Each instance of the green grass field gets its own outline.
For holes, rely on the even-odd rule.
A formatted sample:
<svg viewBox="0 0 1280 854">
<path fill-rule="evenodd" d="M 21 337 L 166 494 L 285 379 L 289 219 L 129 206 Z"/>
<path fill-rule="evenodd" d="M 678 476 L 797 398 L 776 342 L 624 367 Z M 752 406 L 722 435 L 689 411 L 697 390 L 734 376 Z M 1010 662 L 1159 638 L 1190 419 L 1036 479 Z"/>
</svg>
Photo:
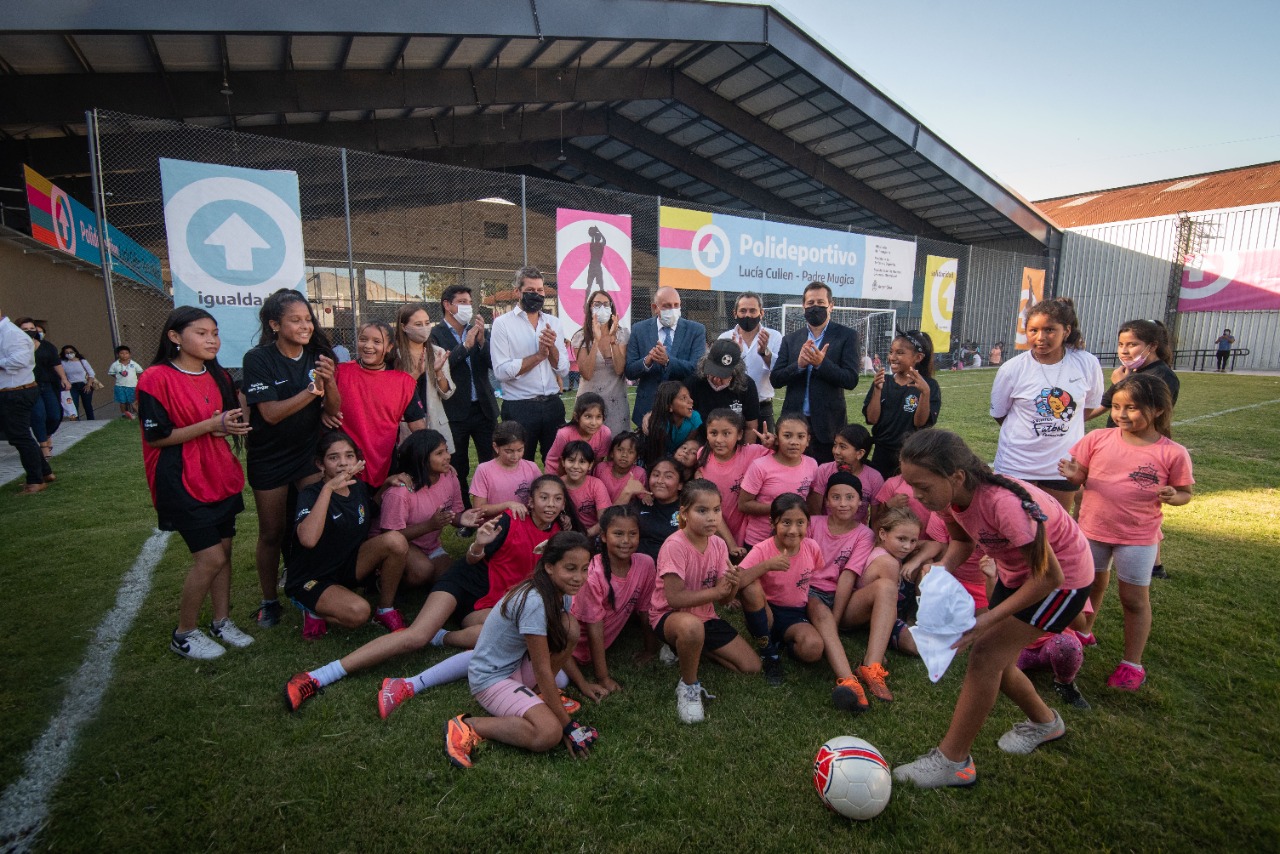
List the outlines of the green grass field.
<svg viewBox="0 0 1280 854">
<path fill-rule="evenodd" d="M 1173 578 L 1153 585 L 1155 624 L 1147 656 L 1150 681 L 1138 696 L 1110 692 L 1103 685 L 1120 654 L 1120 608 L 1113 590 L 1098 621 L 1100 646 L 1089 650 L 1077 684 L 1094 706 L 1089 713 L 1063 707 L 1068 736 L 1028 757 L 1005 756 L 994 740 L 1021 716 L 1002 698 L 973 749 L 980 780 L 976 789 L 923 792 L 900 786 L 884 814 L 869 823 L 850 823 L 823 810 L 811 786 L 811 762 L 819 744 L 835 734 L 867 737 L 896 765 L 934 746 L 948 723 L 963 671 L 963 656 L 939 684 L 930 684 L 920 661 L 889 655 L 895 701 L 853 719 L 830 708 L 826 666 L 787 665 L 789 682 L 780 690 L 704 663 L 701 680 L 717 696 L 702 726 L 681 726 L 674 711 L 675 670 L 630 663 L 639 641 L 626 635 L 610 656 L 624 691 L 580 714 L 602 738 L 588 762 L 486 744 L 470 773 L 452 770 L 440 752 L 440 727 L 451 714 L 480 711 L 462 682 L 423 693 L 385 722 L 376 715 L 375 692 L 384 676 L 413 674 L 446 654 L 436 648 L 343 680 L 292 716 L 283 711 L 279 690 L 291 673 L 332 661 L 381 630 L 333 631 L 319 642 L 303 642 L 296 610 L 270 632 L 251 624 L 258 593 L 252 557 L 256 525 L 252 509 L 240 517 L 235 555 L 234 614 L 259 642 L 206 665 L 180 659 L 166 649 L 189 556 L 176 536 L 156 572 L 150 597 L 122 646 L 105 704 L 81 737 L 37 845 L 52 850 L 545 850 L 549 851 L 1052 850 L 1275 850 L 1280 834 L 1280 797 L 1275 786 L 1280 737 L 1280 592 L 1279 403 L 1197 421 L 1174 430 L 1193 455 L 1198 483 L 1191 505 L 1167 510 L 1164 561 Z M 0 494 L 6 530 L 0 550 L 7 602 L 0 635 L 0 783 L 7 786 L 22 774 L 22 757 L 59 708 L 96 626 L 153 525 L 134 424 L 115 423 L 85 439 L 59 459 L 57 486 L 36 499 Z M 1280 398 L 1280 378 L 1184 374 L 1178 420 Z M 989 459 L 997 433 L 985 410 L 993 371 L 944 374 L 942 426 L 958 431 Z M 865 635 L 844 638 L 852 659 L 861 657 Z M 416 614 L 424 594 L 405 596 L 406 615 Z"/>
</svg>

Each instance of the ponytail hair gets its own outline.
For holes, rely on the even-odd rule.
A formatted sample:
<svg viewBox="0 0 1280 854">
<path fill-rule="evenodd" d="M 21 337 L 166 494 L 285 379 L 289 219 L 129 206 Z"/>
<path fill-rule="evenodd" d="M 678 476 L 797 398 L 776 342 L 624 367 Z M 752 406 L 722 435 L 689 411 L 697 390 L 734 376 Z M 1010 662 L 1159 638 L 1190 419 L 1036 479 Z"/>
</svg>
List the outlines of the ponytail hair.
<svg viewBox="0 0 1280 854">
<path fill-rule="evenodd" d="M 590 555 L 591 551 L 586 536 L 576 532 L 560 532 L 551 537 L 544 545 L 542 555 L 536 563 L 531 578 L 514 587 L 504 598 L 501 605 L 501 613 L 504 618 L 517 620 L 524 608 L 531 593 L 535 591 L 542 597 L 546 618 L 546 634 L 549 651 L 554 654 L 564 651 L 568 644 L 568 635 L 562 619 L 566 611 L 563 602 L 564 596 L 555 585 L 547 571 L 547 563 L 559 563 L 571 550 L 580 549 Z"/>
<path fill-rule="evenodd" d="M 1030 572 L 1035 577 L 1040 578 L 1048 571 L 1050 550 L 1045 529 L 1047 515 L 1021 482 L 995 473 L 977 457 L 958 435 L 950 431 L 933 429 L 914 433 L 904 442 L 900 454 L 900 461 L 920 468 L 937 476 L 949 478 L 958 471 L 963 472 L 965 488 L 973 492 L 982 483 L 1006 489 L 1018 497 L 1024 512 L 1036 523 L 1036 535 L 1030 546 Z"/>
<path fill-rule="evenodd" d="M 1128 332 L 1153 349 L 1156 357 L 1160 361 L 1165 362 L 1171 369 L 1174 364 L 1174 354 L 1171 346 L 1167 329 L 1162 322 L 1155 320 L 1138 319 L 1128 321 L 1121 325 L 1117 334 Z"/>
<path fill-rule="evenodd" d="M 599 519 L 600 532 L 597 543 L 598 547 L 596 554 L 600 559 L 603 572 L 605 579 L 609 605 L 610 609 L 616 609 L 615 595 L 612 586 L 612 575 L 611 562 L 605 543 L 604 536 L 612 524 L 620 520 L 632 520 L 639 527 L 639 512 L 637 508 L 630 504 L 624 505 L 613 505 L 604 510 Z"/>
<path fill-rule="evenodd" d="M 1084 348 L 1085 344 L 1083 334 L 1081 330 L 1073 299 L 1066 297 L 1057 297 L 1043 300 L 1031 307 L 1026 314 L 1027 322 L 1032 317 L 1038 315 L 1046 315 L 1054 321 L 1070 330 L 1064 341 L 1064 347 L 1078 350 Z"/>
<path fill-rule="evenodd" d="M 741 448 L 745 444 L 746 430 L 745 420 L 741 414 L 729 408 L 718 408 L 711 411 L 707 416 L 700 430 L 709 431 L 710 426 L 713 421 L 728 421 L 738 432 L 737 448 Z M 704 443 L 699 452 L 697 466 L 699 467 L 705 466 L 712 453 L 709 444 Z"/>
</svg>

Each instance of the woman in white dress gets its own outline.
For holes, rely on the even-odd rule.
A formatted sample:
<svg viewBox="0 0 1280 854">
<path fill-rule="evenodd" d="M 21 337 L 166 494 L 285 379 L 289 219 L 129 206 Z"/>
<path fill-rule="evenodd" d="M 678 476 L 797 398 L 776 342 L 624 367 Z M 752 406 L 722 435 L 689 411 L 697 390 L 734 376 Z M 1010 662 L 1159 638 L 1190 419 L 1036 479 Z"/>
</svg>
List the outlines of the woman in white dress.
<svg viewBox="0 0 1280 854">
<path fill-rule="evenodd" d="M 441 400 L 451 398 L 456 389 L 451 376 L 447 351 L 429 342 L 429 337 L 432 326 L 426 306 L 419 303 L 406 304 L 398 313 L 395 331 L 395 368 L 405 372 L 414 378 L 420 403 L 427 414 L 427 427 L 444 435 L 449 452 L 454 453 L 452 432 Z M 408 434 L 402 424 L 401 440 Z"/>
<path fill-rule="evenodd" d="M 606 411 L 605 424 L 615 436 L 630 429 L 626 381 L 623 375 L 630 330 L 619 325 L 619 319 L 614 302 L 607 292 L 598 289 L 588 294 L 583 327 L 573 335 L 571 343 L 576 353 L 581 380 L 577 393 L 595 392 L 603 398 Z"/>
</svg>

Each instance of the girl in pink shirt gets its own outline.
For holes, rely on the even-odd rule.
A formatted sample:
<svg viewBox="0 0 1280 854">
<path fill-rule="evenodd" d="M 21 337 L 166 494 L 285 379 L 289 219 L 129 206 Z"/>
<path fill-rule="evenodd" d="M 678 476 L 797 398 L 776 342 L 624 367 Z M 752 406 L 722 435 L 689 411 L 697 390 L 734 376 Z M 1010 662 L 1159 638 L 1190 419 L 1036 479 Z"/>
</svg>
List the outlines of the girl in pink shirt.
<svg viewBox="0 0 1280 854">
<path fill-rule="evenodd" d="M 808 420 L 802 415 L 792 412 L 780 416 L 776 426 L 776 453 L 759 459 L 749 466 L 741 484 L 738 500 L 739 510 L 748 517 L 743 545 L 753 545 L 763 541 L 771 535 L 769 519 L 770 505 L 773 499 L 790 491 L 806 498 L 811 490 L 818 465 L 813 458 L 805 455 L 810 439 Z"/>
<path fill-rule="evenodd" d="M 581 635 L 572 657 L 565 665 L 565 672 L 585 696 L 598 702 L 610 694 L 622 690 L 619 684 L 610 674 L 605 652 L 619 636 L 633 615 L 638 616 L 644 640 L 644 650 L 636 656 L 637 664 L 652 660 L 657 644 L 648 617 L 656 573 L 654 559 L 637 551 L 639 540 L 638 512 L 628 504 L 607 508 L 601 516 L 601 551 L 590 562 L 586 584 L 573 601 L 571 611 L 581 626 Z M 586 679 L 578 665 L 592 664 L 594 681 Z"/>
<path fill-rule="evenodd" d="M 603 397 L 593 392 L 586 392 L 576 398 L 574 410 L 569 423 L 558 431 L 544 462 L 545 472 L 562 475 L 560 464 L 566 446 L 572 441 L 584 441 L 590 445 L 596 458 L 603 458 L 610 449 L 612 434 L 610 429 L 604 425 L 606 415 Z"/>
<path fill-rule="evenodd" d="M 530 486 L 542 473 L 535 462 L 524 459 L 525 433 L 522 425 L 515 421 L 504 421 L 495 428 L 493 440 L 494 458 L 478 465 L 469 486 L 473 504 L 487 519 L 499 515 L 508 510 L 517 518 L 525 518 Z"/>
<path fill-rule="evenodd" d="M 646 479 L 646 471 L 635 463 L 638 458 L 640 438 L 638 434 L 630 431 L 614 435 L 610 443 L 608 453 L 604 460 L 597 463 L 592 474 L 603 483 L 608 493 L 611 502 L 616 502 L 619 496 L 630 481 L 635 480 L 642 490 Z"/>
<path fill-rule="evenodd" d="M 1148 374 L 1135 373 L 1116 384 L 1112 393 L 1111 416 L 1117 427 L 1090 432 L 1071 449 L 1072 457 L 1059 463 L 1059 472 L 1070 482 L 1084 487 L 1078 522 L 1089 542 L 1096 570 L 1090 595 L 1096 613 L 1085 616 L 1086 640 L 1092 640 L 1092 625 L 1109 583 L 1108 563 L 1114 561 L 1119 579 L 1119 592 L 1124 615 L 1124 658 L 1106 683 L 1111 687 L 1134 692 L 1147 680 L 1141 660 L 1151 628 L 1150 583 L 1161 537 L 1162 505 L 1183 506 L 1191 500 L 1192 466 L 1188 450 L 1170 439 L 1171 395 L 1165 382 Z"/>
<path fill-rule="evenodd" d="M 589 474 L 595 461 L 595 455 L 590 445 L 582 441 L 573 441 L 566 446 L 561 461 L 561 468 L 564 473 L 563 480 L 568 492 L 568 497 L 578 513 L 579 519 L 588 536 L 595 537 L 600 533 L 599 516 L 612 502 L 604 485 L 596 478 Z"/>
<path fill-rule="evenodd" d="M 448 525 L 459 527 L 475 526 L 483 521 L 478 512 L 464 511 L 459 480 L 451 465 L 451 456 L 444 435 L 429 429 L 412 433 L 401 446 L 397 456 L 397 468 L 400 474 L 392 475 L 386 488 L 381 494 L 381 509 L 378 526 L 380 531 L 399 531 L 410 543 L 402 583 L 417 586 L 430 584 L 454 562 L 441 543 L 441 530 Z"/>
<path fill-rule="evenodd" d="M 868 557 L 864 568 L 841 573 L 837 586 L 834 609 L 840 628 L 846 629 L 865 624 L 869 626 L 868 641 L 863 664 L 856 669 L 859 679 L 878 700 L 891 703 L 893 696 L 886 681 L 889 674 L 882 662 L 897 618 L 898 591 L 903 562 L 915 550 L 921 531 L 920 520 L 907 508 L 891 508 L 879 514 L 874 528 L 875 545 Z"/>
<path fill-rule="evenodd" d="M 817 517 L 825 512 L 823 502 L 830 477 L 838 471 L 848 472 L 858 478 L 862 491 L 857 521 L 862 524 L 867 522 L 868 514 L 877 494 L 884 483 L 884 476 L 864 462 L 872 447 L 871 434 L 859 424 L 848 424 L 839 430 L 833 444 L 833 462 L 819 465 L 808 501 L 811 514 Z"/>
<path fill-rule="evenodd" d="M 894 771 L 895 779 L 926 788 L 973 785 L 977 776 L 969 749 L 1002 691 L 1029 716 L 999 739 L 999 747 L 1007 753 L 1027 754 L 1041 744 L 1066 734 L 1061 717 L 1044 703 L 1029 680 L 1015 666 L 1020 651 L 1045 632 L 1061 633 L 1082 609 L 1095 572 L 1087 542 L 1063 506 L 1039 488 L 993 473 L 955 433 L 935 429 L 917 432 L 905 441 L 900 455 L 902 475 L 926 509 L 944 513 L 951 539 L 942 563 L 950 572 L 963 563 L 979 540 L 997 565 L 999 576 L 990 599 L 990 607 L 953 646 L 958 649 L 973 647 L 959 698 L 948 731 L 937 748 Z"/>
<path fill-rule="evenodd" d="M 758 673 L 762 664 L 758 656 L 732 626 L 718 617 L 715 604 L 726 604 L 737 595 L 741 570 L 730 563 L 725 542 L 716 535 L 720 521 L 720 495 L 713 482 L 696 478 L 684 486 L 679 497 L 678 530 L 666 538 L 658 553 L 656 582 L 649 616 L 657 637 L 676 651 L 681 677 L 676 689 L 677 715 L 684 724 L 704 721 L 703 696 L 711 698 L 698 679 L 698 669 L 703 653 L 726 668 L 738 673 Z"/>
<path fill-rule="evenodd" d="M 822 637 L 827 660 L 837 678 L 837 689 L 832 698 L 838 707 L 853 712 L 865 711 L 869 706 L 862 686 L 853 673 L 839 633 L 834 611 L 840 579 L 848 574 L 857 575 L 865 567 L 874 546 L 874 535 L 866 525 L 857 521 L 861 500 L 862 485 L 858 478 L 847 472 L 837 472 L 829 478 L 824 502 L 829 515 L 812 517 L 807 535 L 818 545 L 824 563 L 811 580 L 807 611 L 810 622 Z M 852 696 L 839 689 L 848 688 Z"/>
<path fill-rule="evenodd" d="M 769 448 L 758 444 L 745 444 L 746 434 L 745 421 L 741 415 L 727 408 L 710 411 L 706 424 L 706 443 L 699 456 L 698 476 L 709 480 L 717 486 L 721 495 L 726 497 L 722 504 L 722 525 L 719 535 L 725 540 L 732 558 L 740 560 L 749 551 L 742 546 L 747 524 L 747 517 L 739 508 L 737 497 L 748 467 L 757 460 L 770 455 Z"/>
</svg>

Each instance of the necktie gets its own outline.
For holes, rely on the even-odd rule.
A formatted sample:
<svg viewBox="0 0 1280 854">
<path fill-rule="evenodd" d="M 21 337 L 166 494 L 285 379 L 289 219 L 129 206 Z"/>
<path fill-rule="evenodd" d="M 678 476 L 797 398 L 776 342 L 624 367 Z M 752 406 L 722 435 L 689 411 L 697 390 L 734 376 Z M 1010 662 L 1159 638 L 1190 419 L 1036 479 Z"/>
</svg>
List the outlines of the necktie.
<svg viewBox="0 0 1280 854">
<path fill-rule="evenodd" d="M 662 331 L 662 341 L 664 348 L 670 349 L 672 344 L 672 329 L 663 326 Z"/>
</svg>

